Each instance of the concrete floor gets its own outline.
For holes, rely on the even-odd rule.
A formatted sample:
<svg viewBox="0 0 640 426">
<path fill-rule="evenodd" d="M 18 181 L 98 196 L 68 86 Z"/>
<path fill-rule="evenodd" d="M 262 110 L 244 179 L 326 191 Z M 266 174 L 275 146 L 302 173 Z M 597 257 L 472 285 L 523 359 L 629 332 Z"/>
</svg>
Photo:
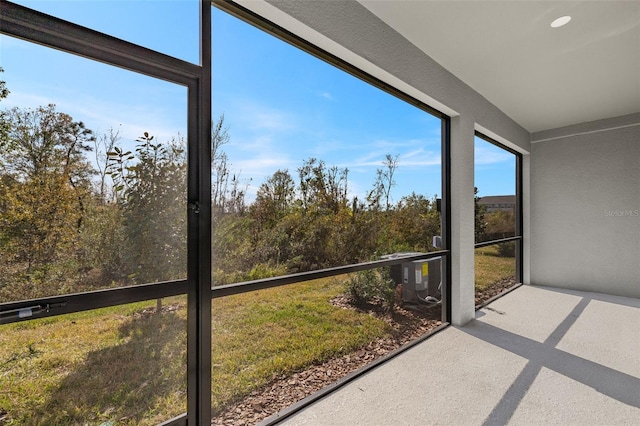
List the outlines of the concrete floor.
<svg viewBox="0 0 640 426">
<path fill-rule="evenodd" d="M 463 327 L 449 327 L 282 422 L 286 425 L 562 425 L 640 425 L 640 300 L 599 294 L 530 286 L 523 286 L 477 312 L 476 319 Z"/>
</svg>

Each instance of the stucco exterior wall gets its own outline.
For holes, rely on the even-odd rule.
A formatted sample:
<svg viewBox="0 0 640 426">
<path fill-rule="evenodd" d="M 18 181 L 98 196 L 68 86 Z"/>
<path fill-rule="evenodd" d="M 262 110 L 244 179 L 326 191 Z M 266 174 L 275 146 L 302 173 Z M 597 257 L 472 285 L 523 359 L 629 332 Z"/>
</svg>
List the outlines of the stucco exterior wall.
<svg viewBox="0 0 640 426">
<path fill-rule="evenodd" d="M 617 118 L 534 134 L 532 138 L 544 140 L 532 143 L 531 168 L 531 283 L 640 298 L 640 114 Z"/>
</svg>

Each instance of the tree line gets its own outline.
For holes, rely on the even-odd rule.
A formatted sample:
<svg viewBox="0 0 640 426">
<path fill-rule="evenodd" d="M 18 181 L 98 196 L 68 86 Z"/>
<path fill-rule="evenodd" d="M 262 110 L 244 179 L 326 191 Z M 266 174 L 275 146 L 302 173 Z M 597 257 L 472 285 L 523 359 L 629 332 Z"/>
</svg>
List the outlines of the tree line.
<svg viewBox="0 0 640 426">
<path fill-rule="evenodd" d="M 117 130 L 98 135 L 51 104 L 37 108 L 11 108 L 2 112 L 3 135 L 0 150 L 0 294 L 3 301 L 181 278 L 186 277 L 186 190 L 187 166 L 183 140 L 179 136 L 167 141 L 157 141 L 149 132 L 140 135 L 133 150 L 124 150 Z M 287 170 L 278 170 L 259 185 L 255 200 L 246 202 L 246 186 L 238 176 L 230 173 L 230 163 L 222 148 L 229 139 L 223 116 L 214 125 L 212 143 L 213 278 L 215 285 L 358 262 L 396 251 L 428 250 L 432 235 L 439 234 L 439 221 L 434 201 L 413 193 L 392 205 L 388 196 L 397 162 L 391 155 L 364 200 L 349 196 L 348 171 L 314 158 L 304 160 L 294 176 Z"/>
<path fill-rule="evenodd" d="M 158 144 L 147 132 L 139 139 L 133 153 L 119 148 L 119 134 L 112 130 L 108 134 L 97 136 L 81 122 L 74 121 L 70 115 L 57 111 L 54 104 L 35 108 L 12 108 L 2 112 L 3 135 L 0 144 L 0 301 L 23 299 L 116 286 L 183 278 L 186 270 L 186 159 L 179 138 Z"/>
<path fill-rule="evenodd" d="M 118 131 L 113 128 L 99 135 L 52 104 L 35 108 L 13 108 L 0 111 L 0 302 L 111 287 L 186 278 L 187 162 L 184 139 L 179 135 L 161 142 L 147 131 L 137 139 L 132 150 L 125 149 Z M 349 194 L 349 169 L 326 165 L 321 159 L 308 158 L 292 173 L 286 169 L 277 170 L 259 185 L 254 200 L 247 202 L 247 183 L 231 171 L 231 164 L 223 148 L 230 139 L 223 115 L 214 124 L 212 130 L 212 221 L 213 283 L 217 285 L 372 260 L 382 255 L 402 251 L 430 251 L 433 235 L 440 235 L 440 220 L 434 199 L 413 192 L 394 203 L 390 196 L 399 157 L 387 154 L 369 190 L 362 199 Z M 8 95 L 4 82 L 0 82 L 0 100 Z"/>
</svg>

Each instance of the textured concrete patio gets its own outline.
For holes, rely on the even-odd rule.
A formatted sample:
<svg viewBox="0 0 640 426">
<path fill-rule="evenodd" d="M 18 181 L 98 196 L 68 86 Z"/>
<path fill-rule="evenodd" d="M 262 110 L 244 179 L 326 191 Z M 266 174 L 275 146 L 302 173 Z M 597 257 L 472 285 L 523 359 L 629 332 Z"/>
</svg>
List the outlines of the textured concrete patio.
<svg viewBox="0 0 640 426">
<path fill-rule="evenodd" d="M 640 300 L 600 294 L 531 286 L 523 286 L 477 312 L 476 319 L 462 327 L 449 327 L 282 422 L 287 425 L 558 425 L 640 425 Z"/>
</svg>

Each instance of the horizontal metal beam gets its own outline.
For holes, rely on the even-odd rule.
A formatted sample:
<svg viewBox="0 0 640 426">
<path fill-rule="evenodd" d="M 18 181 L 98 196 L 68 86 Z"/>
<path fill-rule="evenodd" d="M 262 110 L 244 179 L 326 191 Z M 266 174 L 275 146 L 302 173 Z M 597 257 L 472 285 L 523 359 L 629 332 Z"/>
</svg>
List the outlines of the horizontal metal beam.
<svg viewBox="0 0 640 426">
<path fill-rule="evenodd" d="M 188 419 L 187 412 L 183 414 L 178 416 L 161 423 L 157 426 L 187 426 L 188 424 Z"/>
<path fill-rule="evenodd" d="M 200 76 L 202 71 L 200 66 L 158 52 L 43 13 L 3 0 L 0 4 L 0 32 L 8 35 L 81 56 L 180 84 L 187 85 Z"/>
<path fill-rule="evenodd" d="M 212 298 L 216 298 L 286 285 L 306 281 L 377 268 L 417 260 L 428 259 L 441 256 L 446 256 L 450 253 L 448 249 L 440 251 L 394 257 L 394 258 L 382 260 L 329 268 L 316 271 L 297 273 L 274 278 L 268 278 L 257 280 L 213 287 L 212 290 Z"/>
<path fill-rule="evenodd" d="M 477 243 L 473 246 L 476 248 L 479 248 L 492 245 L 495 245 L 512 241 L 520 241 L 522 240 L 522 236 L 513 236 L 515 237 L 511 237 L 495 240 L 487 241 L 479 243 Z"/>
<path fill-rule="evenodd" d="M 47 317 L 125 304 L 186 294 L 187 290 L 187 280 L 173 281 L 101 290 L 21 301 L 4 303 L 0 303 L 0 324 L 2 324 Z"/>
</svg>

